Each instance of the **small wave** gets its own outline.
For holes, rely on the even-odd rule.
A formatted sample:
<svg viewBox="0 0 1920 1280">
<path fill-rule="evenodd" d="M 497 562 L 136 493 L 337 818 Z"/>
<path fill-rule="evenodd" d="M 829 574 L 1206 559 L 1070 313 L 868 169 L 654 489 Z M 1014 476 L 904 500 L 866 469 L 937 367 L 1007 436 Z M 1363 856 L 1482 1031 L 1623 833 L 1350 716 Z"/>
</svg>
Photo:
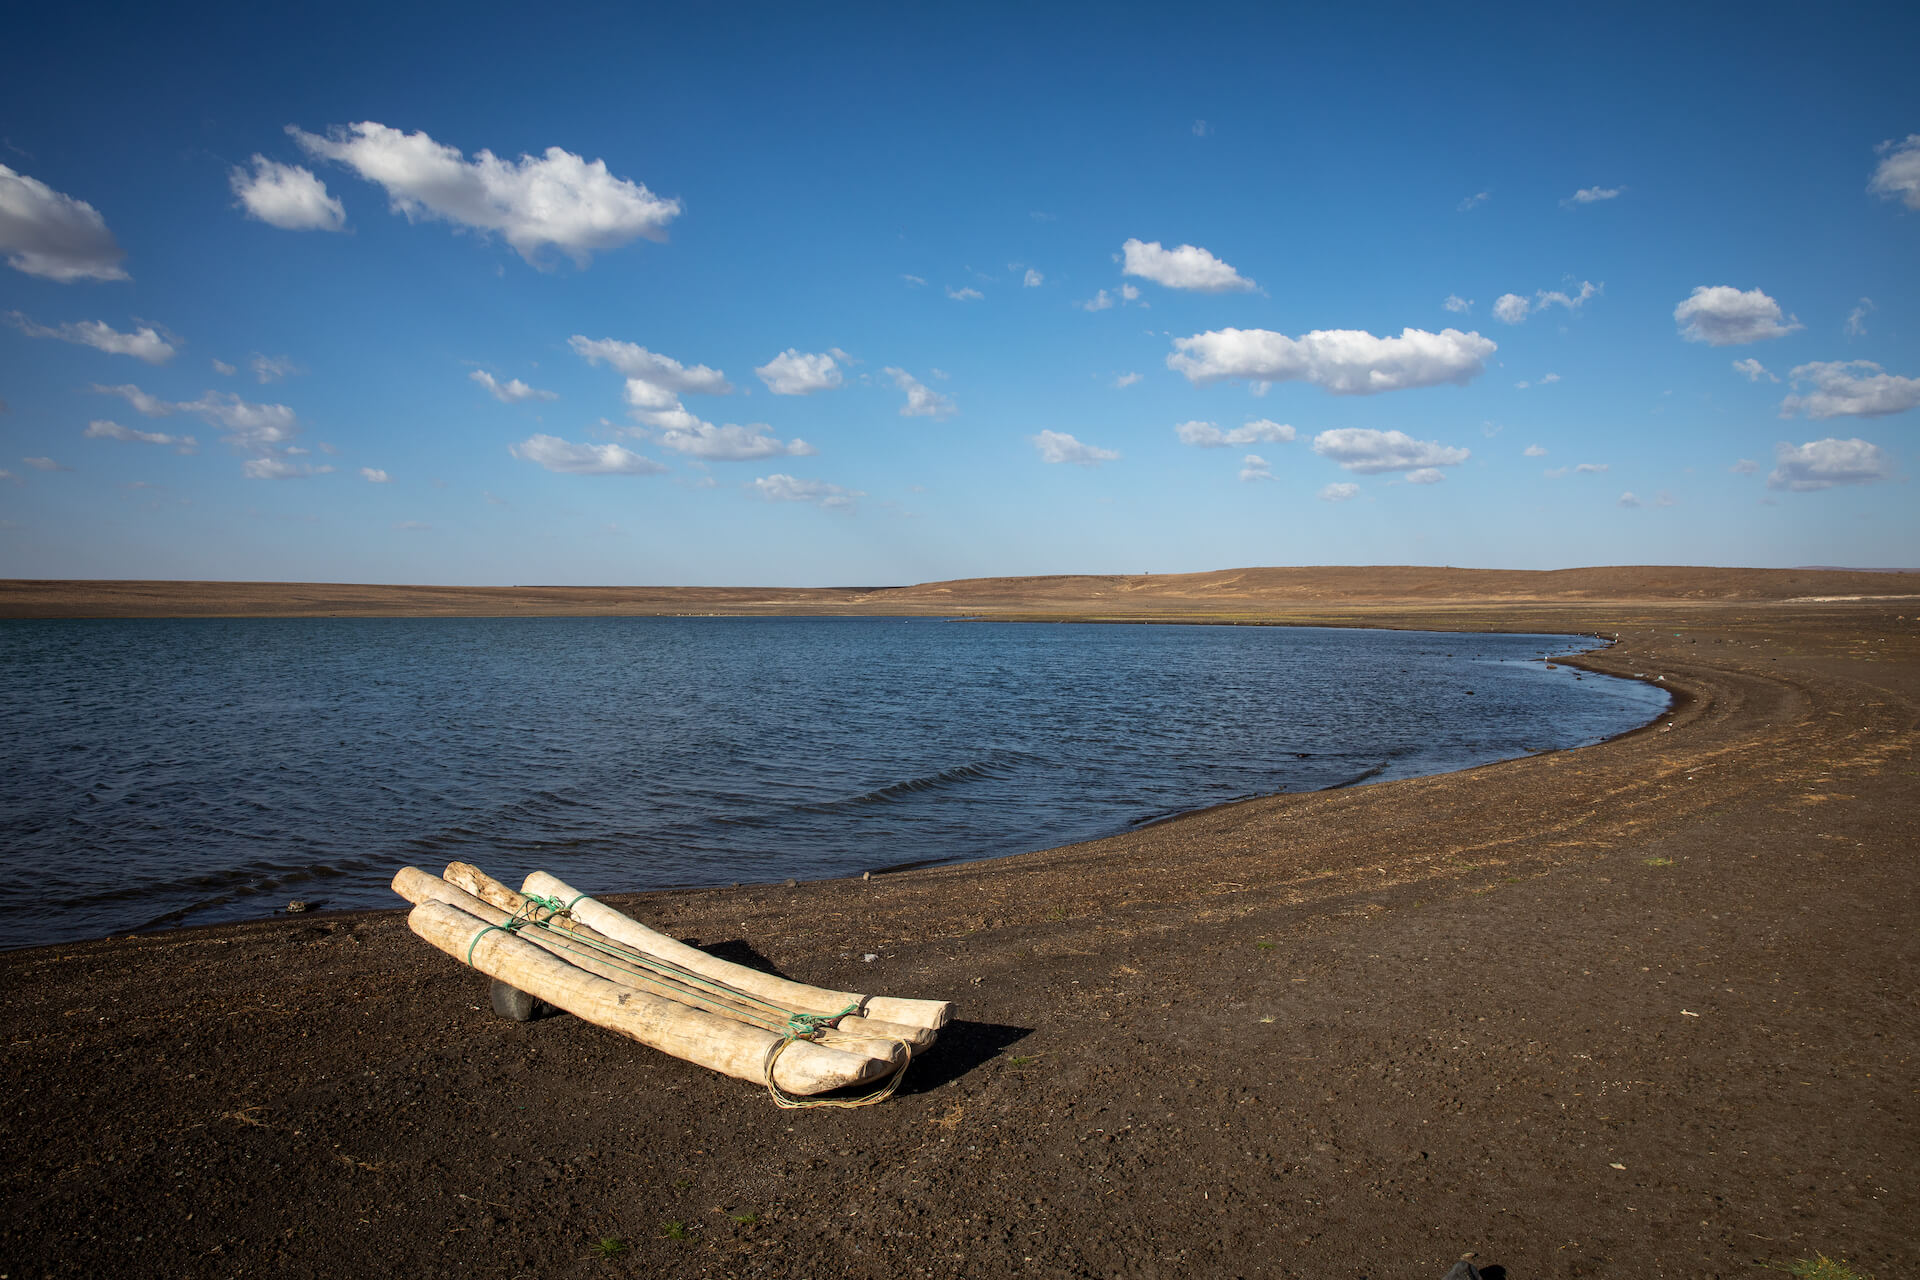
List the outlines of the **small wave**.
<svg viewBox="0 0 1920 1280">
<path fill-rule="evenodd" d="M 1005 764 L 984 762 L 956 766 L 929 774 L 893 782 L 872 790 L 824 804 L 808 804 L 796 806 L 800 811 L 827 815 L 845 809 L 892 802 L 906 796 L 935 790 L 957 784 L 980 780 L 1005 778 L 1013 771 Z"/>
</svg>

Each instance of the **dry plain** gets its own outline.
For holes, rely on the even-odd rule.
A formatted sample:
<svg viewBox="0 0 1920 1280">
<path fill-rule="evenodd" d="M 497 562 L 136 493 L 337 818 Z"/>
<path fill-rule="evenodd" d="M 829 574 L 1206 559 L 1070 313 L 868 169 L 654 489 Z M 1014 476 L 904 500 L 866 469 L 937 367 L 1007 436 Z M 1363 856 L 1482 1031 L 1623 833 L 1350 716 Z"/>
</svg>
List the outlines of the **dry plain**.
<svg viewBox="0 0 1920 1280">
<path fill-rule="evenodd" d="M 1628 567 L 1546 574 L 1424 569 L 1255 569 L 1185 576 L 1012 579 L 818 591 L 369 587 L 310 584 L 0 583 L 0 617 L 360 614 L 880 613 L 1598 633 L 1618 640 L 1577 665 L 1663 680 L 1678 696 L 1669 716 L 1613 742 L 1430 778 L 1242 802 L 1075 847 L 859 879 L 612 898 L 661 928 L 823 985 L 957 999 L 961 1019 L 886 1105 L 854 1111 L 779 1112 L 753 1087 L 708 1075 L 565 1017 L 514 1025 L 484 1014 L 485 980 L 412 939 L 398 911 L 324 915 L 111 939 L 0 955 L 12 1012 L 3 1097 L 11 1135 L 0 1265 L 6 1275 L 1137 1276 L 1434 1276 L 1468 1250 L 1512 1276 L 1752 1276 L 1824 1252 L 1884 1280 L 1920 1272 L 1920 942 L 1915 938 L 1916 728 L 1920 726 L 1920 575 Z"/>
</svg>

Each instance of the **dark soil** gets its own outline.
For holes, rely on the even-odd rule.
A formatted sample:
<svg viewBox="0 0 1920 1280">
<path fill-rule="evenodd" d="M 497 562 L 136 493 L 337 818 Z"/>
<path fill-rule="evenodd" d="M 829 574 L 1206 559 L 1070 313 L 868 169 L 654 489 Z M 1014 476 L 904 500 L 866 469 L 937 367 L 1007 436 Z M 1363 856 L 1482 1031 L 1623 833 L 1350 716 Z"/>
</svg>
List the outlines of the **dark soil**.
<svg viewBox="0 0 1920 1280">
<path fill-rule="evenodd" d="M 1920 608 L 1904 602 L 1462 607 L 1367 616 L 1376 625 L 1622 632 L 1585 666 L 1658 677 L 1684 697 L 1671 717 L 1616 742 L 1438 777 L 1239 803 L 1102 841 L 1005 860 L 806 885 L 613 898 L 659 927 L 818 984 L 959 1001 L 960 1018 L 887 1104 L 855 1111 L 781 1111 L 757 1088 L 696 1069 L 564 1015 L 519 1025 L 489 1012 L 486 980 L 411 937 L 400 912 L 322 915 L 9 953 L 0 962 L 13 1014 L 3 1099 L 8 1128 L 0 1275 L 39 1276 L 1120 1276 L 1433 1277 L 1469 1250 L 1512 1276 L 1748 1276 L 1823 1252 L 1884 1280 L 1920 1273 L 1920 937 L 1915 937 Z"/>
</svg>

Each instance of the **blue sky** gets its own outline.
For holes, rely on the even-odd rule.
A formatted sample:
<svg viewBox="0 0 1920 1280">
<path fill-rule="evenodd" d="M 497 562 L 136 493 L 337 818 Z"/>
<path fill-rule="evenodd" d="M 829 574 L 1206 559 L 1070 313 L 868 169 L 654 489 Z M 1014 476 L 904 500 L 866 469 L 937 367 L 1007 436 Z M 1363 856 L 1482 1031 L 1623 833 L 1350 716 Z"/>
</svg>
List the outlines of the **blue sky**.
<svg viewBox="0 0 1920 1280">
<path fill-rule="evenodd" d="M 0 50 L 0 575 L 459 583 L 874 584 L 991 574 L 1182 571 L 1255 564 L 1420 563 L 1532 568 L 1611 563 L 1920 565 L 1920 506 L 1912 498 L 1920 372 L 1920 16 L 1909 6 L 1453 10 L 1438 8 L 871 6 L 818 15 L 778 6 L 223 9 L 183 19 L 150 6 L 33 12 Z"/>
</svg>

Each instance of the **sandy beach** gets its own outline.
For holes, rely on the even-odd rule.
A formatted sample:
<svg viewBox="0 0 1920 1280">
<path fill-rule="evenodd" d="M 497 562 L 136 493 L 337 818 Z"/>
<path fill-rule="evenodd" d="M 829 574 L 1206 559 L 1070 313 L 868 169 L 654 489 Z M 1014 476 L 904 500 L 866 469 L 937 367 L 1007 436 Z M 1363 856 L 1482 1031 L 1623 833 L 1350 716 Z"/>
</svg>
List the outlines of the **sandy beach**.
<svg viewBox="0 0 1920 1280">
<path fill-rule="evenodd" d="M 1602 633 L 1619 641 L 1575 665 L 1661 681 L 1677 695 L 1671 714 L 1623 739 L 1437 777 L 1238 803 L 1077 847 L 858 879 L 608 898 L 675 935 L 822 986 L 957 1000 L 961 1018 L 885 1105 L 853 1111 L 781 1112 L 755 1087 L 714 1076 L 564 1016 L 518 1025 L 485 1013 L 486 980 L 413 939 L 400 911 L 311 915 L 2 954 L 14 1011 L 4 1089 L 11 1134 L 0 1271 L 11 1278 L 81 1275 L 846 1276 L 1438 1276 L 1466 1252 L 1512 1276 L 1749 1276 L 1824 1253 L 1883 1280 L 1920 1271 L 1920 940 L 1915 937 L 1916 729 L 1920 727 L 1920 575 L 1626 567 L 1541 574 L 1415 569 L 1281 569 L 799 591 L 0 582 L 0 617 L 853 612 Z"/>
</svg>

